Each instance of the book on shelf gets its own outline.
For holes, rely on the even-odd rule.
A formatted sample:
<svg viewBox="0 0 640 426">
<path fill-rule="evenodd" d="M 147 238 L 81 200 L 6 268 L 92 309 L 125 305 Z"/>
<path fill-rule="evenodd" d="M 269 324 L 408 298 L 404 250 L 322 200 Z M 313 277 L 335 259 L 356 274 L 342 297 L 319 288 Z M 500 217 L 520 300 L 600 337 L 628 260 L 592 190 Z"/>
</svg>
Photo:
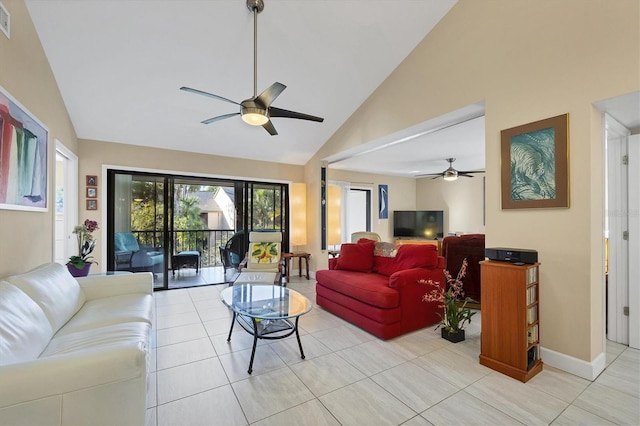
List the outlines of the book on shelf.
<svg viewBox="0 0 640 426">
<path fill-rule="evenodd" d="M 535 324 L 528 328 L 527 333 L 527 343 L 530 344 L 534 343 L 538 341 L 538 324 Z"/>
<path fill-rule="evenodd" d="M 535 322 L 538 318 L 537 305 L 536 305 L 529 307 L 527 310 L 527 324 L 531 324 Z"/>
<path fill-rule="evenodd" d="M 538 268 L 536 267 L 532 267 L 528 269 L 527 270 L 527 284 L 529 284 L 537 282 Z"/>
<path fill-rule="evenodd" d="M 539 346 L 535 345 L 528 350 L 527 355 L 527 369 L 531 369 L 535 363 L 538 359 L 538 347 Z"/>
<path fill-rule="evenodd" d="M 533 285 L 533 286 L 527 288 L 527 305 L 530 305 L 536 302 L 537 298 L 537 285 Z"/>
</svg>

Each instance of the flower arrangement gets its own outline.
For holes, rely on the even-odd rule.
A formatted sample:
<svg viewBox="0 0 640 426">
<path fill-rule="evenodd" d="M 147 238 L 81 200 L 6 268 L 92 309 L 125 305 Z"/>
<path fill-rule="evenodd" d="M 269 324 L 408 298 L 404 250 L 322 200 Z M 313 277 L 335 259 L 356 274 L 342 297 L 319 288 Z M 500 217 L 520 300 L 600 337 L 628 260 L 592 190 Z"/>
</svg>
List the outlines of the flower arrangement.
<svg viewBox="0 0 640 426">
<path fill-rule="evenodd" d="M 73 232 L 77 237 L 78 251 L 78 255 L 71 256 L 68 263 L 74 266 L 78 269 L 84 268 L 87 263 L 96 263 L 90 255 L 95 247 L 96 241 L 92 235 L 92 233 L 99 228 L 98 222 L 86 219 L 82 225 L 75 226 Z"/>
<path fill-rule="evenodd" d="M 444 274 L 449 288 L 446 290 L 440 287 L 439 283 L 432 280 L 419 280 L 419 284 L 426 284 L 435 288 L 423 295 L 422 301 L 427 302 L 438 302 L 440 307 L 444 307 L 444 315 L 440 314 L 441 321 L 436 328 L 442 326 L 448 333 L 456 333 L 463 330 L 466 322 L 471 322 L 471 317 L 477 313 L 466 307 L 466 304 L 473 299 L 468 297 L 464 298 L 463 284 L 462 280 L 466 274 L 467 265 L 468 265 L 466 257 L 456 278 L 452 277 L 448 270 L 444 270 Z"/>
</svg>

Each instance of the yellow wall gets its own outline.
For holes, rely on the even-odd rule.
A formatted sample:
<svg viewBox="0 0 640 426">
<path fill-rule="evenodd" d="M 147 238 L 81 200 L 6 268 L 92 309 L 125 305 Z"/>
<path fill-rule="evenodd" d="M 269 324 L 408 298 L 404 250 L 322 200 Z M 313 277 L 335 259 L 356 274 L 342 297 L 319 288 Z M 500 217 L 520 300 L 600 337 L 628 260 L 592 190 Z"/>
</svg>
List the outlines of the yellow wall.
<svg viewBox="0 0 640 426">
<path fill-rule="evenodd" d="M 305 175 L 309 180 L 310 215 L 315 216 L 318 210 L 319 174 L 320 161 L 325 157 L 398 131 L 482 100 L 486 107 L 486 230 L 487 246 L 508 246 L 537 249 L 541 263 L 541 344 L 545 348 L 589 363 L 603 353 L 603 251 L 602 247 L 603 197 L 602 131 L 599 115 L 592 106 L 593 102 L 640 90 L 640 3 L 636 0 L 566 0 L 562 1 L 460 0 L 453 9 L 319 151 L 306 167 Z M 565 113 L 570 113 L 570 208 L 503 211 L 500 204 L 500 130 Z"/>
<path fill-rule="evenodd" d="M 444 210 L 444 230 L 445 236 L 449 233 L 485 233 L 485 227 L 483 221 L 484 216 L 483 207 L 483 182 L 484 174 L 474 174 L 472 178 L 461 177 L 454 181 L 446 181 L 442 179 L 423 178 L 416 181 L 416 210 Z"/>
<path fill-rule="evenodd" d="M 77 139 L 51 70 L 23 1 L 19 0 L 3 0 L 3 4 L 11 15 L 11 39 L 7 39 L 4 34 L 0 33 L 0 85 L 49 129 L 48 160 L 49 177 L 48 182 L 48 212 L 0 210 L 0 236 L 1 240 L 0 269 L 0 277 L 27 270 L 53 259 L 54 235 L 54 195 L 55 139 L 59 140 L 72 150 L 77 149 Z"/>
</svg>

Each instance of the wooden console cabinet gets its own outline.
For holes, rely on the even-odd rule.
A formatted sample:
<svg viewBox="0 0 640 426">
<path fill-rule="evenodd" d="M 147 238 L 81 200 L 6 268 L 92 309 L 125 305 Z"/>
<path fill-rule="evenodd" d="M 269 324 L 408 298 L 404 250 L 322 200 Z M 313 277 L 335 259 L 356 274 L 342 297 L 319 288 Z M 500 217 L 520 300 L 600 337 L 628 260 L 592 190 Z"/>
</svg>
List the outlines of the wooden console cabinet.
<svg viewBox="0 0 640 426">
<path fill-rule="evenodd" d="M 481 364 L 521 381 L 526 382 L 542 370 L 543 364 L 540 358 L 539 331 L 539 264 L 516 265 L 506 262 L 485 260 L 480 262 L 481 268 L 481 287 L 482 295 L 481 318 L 481 353 L 478 360 Z"/>
</svg>

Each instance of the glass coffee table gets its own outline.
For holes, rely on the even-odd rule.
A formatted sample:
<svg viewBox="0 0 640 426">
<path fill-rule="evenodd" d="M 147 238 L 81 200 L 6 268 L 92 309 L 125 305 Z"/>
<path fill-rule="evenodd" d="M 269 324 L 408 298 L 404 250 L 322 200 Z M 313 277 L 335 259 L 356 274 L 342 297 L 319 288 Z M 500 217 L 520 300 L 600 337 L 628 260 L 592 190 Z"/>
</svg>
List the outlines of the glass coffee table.
<svg viewBox="0 0 640 426">
<path fill-rule="evenodd" d="M 251 374 L 258 339 L 281 339 L 290 336 L 295 332 L 300 351 L 301 359 L 305 358 L 299 334 L 298 327 L 299 318 L 310 311 L 312 307 L 311 302 L 301 294 L 288 288 L 270 284 L 236 284 L 223 290 L 220 295 L 223 303 L 233 311 L 233 317 L 227 341 L 230 341 L 234 325 L 236 322 L 244 329 L 254 337 L 248 373 Z"/>
</svg>

